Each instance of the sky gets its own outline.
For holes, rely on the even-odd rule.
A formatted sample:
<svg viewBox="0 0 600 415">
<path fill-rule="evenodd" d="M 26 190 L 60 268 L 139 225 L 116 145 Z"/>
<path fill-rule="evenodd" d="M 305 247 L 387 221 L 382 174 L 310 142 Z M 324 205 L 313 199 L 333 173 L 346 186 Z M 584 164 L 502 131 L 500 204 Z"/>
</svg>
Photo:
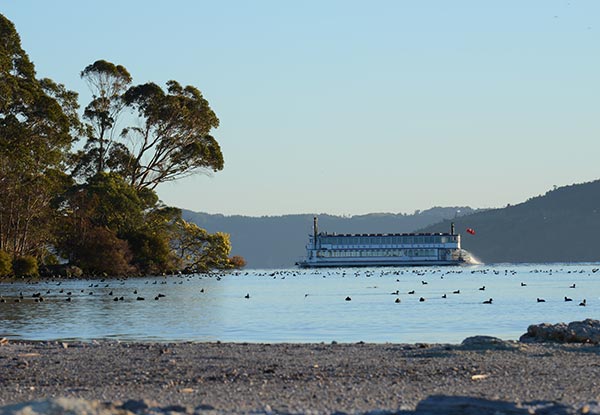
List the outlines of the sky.
<svg viewBox="0 0 600 415">
<path fill-rule="evenodd" d="M 89 102 L 90 92 L 78 75 L 84 67 L 101 58 L 127 67 L 136 85 L 151 81 L 163 85 L 170 79 L 199 88 L 221 121 L 212 133 L 221 145 L 225 161 L 224 170 L 213 174 L 201 174 L 157 187 L 159 197 L 169 205 L 201 212 L 254 216 L 311 213 L 354 215 L 375 212 L 409 213 L 435 206 L 499 207 L 519 203 L 559 186 L 599 179 L 600 129 L 600 2 L 595 0 L 436 0 L 405 1 L 301 0 L 146 1 L 2 0 L 0 12 L 15 24 L 25 50 L 36 66 L 38 77 L 48 77 L 79 93 L 82 108 Z"/>
</svg>

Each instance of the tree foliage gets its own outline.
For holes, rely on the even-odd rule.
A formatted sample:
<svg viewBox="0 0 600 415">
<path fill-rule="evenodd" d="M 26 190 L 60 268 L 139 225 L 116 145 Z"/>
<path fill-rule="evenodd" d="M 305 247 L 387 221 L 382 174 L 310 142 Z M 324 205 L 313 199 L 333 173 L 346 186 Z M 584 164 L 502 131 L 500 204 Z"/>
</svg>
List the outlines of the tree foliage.
<svg viewBox="0 0 600 415">
<path fill-rule="evenodd" d="M 13 272 L 15 276 L 20 277 L 37 277 L 39 274 L 38 267 L 38 263 L 35 257 L 27 255 L 15 259 L 12 264 L 13 268 Z"/>
<path fill-rule="evenodd" d="M 199 227 L 195 224 L 181 220 L 177 222 L 177 236 L 174 241 L 175 247 L 187 270 L 194 272 L 203 272 L 213 269 L 227 269 L 233 267 L 228 258 L 231 250 L 229 235 L 221 232 L 210 234 L 205 230 Z"/>
<path fill-rule="evenodd" d="M 64 183 L 64 162 L 73 139 L 71 133 L 76 126 L 77 94 L 47 79 L 41 80 L 36 79 L 33 65 L 21 47 L 19 35 L 9 20 L 0 14 L 0 111 L 0 184 L 2 191 L 0 198 L 0 248 L 16 257 L 27 254 L 40 255 L 44 248 L 51 240 L 49 225 L 52 214 L 50 207 L 52 199 Z"/>
<path fill-rule="evenodd" d="M 219 120 L 198 89 L 192 86 L 183 87 L 174 81 L 167 82 L 167 91 L 152 83 L 129 87 L 133 79 L 125 67 L 101 59 L 89 65 L 80 74 L 92 92 L 92 98 L 84 110 L 82 123 L 79 118 L 78 94 L 49 79 L 37 79 L 34 66 L 21 46 L 19 36 L 13 24 L 0 13 L 0 163 L 0 276 L 10 273 L 11 264 L 16 275 L 37 275 L 37 264 L 52 265 L 64 259 L 88 273 L 116 275 L 167 272 L 186 266 L 198 270 L 231 267 L 229 236 L 221 233 L 212 234 L 183 222 L 180 210 L 163 206 L 154 190 L 159 184 L 202 171 L 217 171 L 223 169 L 223 158 L 219 145 L 210 132 L 219 125 Z M 127 118 L 130 125 L 121 130 L 119 117 L 127 107 L 138 119 Z M 73 153 L 70 146 L 78 139 L 82 139 L 83 149 Z"/>
<path fill-rule="evenodd" d="M 76 174 L 86 177 L 104 172 L 108 164 L 108 160 L 115 150 L 113 148 L 117 120 L 124 107 L 124 102 L 121 94 L 126 90 L 132 79 L 126 68 L 104 60 L 98 60 L 85 68 L 81 73 L 81 78 L 85 80 L 92 93 L 92 100 L 86 107 L 84 111 L 84 119 L 88 122 L 86 130 L 87 141 L 83 152 L 80 152 Z"/>
<path fill-rule="evenodd" d="M 2 277 L 7 276 L 12 274 L 12 259 L 10 255 L 4 251 L 0 251 L 0 277 Z"/>
<path fill-rule="evenodd" d="M 166 94 L 157 84 L 149 83 L 132 87 L 124 94 L 124 102 L 135 111 L 142 121 L 142 126 L 135 126 L 123 129 L 122 135 L 135 144 L 131 147 L 132 160 L 128 172 L 130 183 L 137 188 L 154 188 L 159 184 L 201 171 L 211 170 L 215 172 L 223 168 L 223 158 L 219 144 L 210 133 L 211 129 L 219 126 L 219 120 L 199 90 L 192 86 L 183 87 L 175 81 L 169 81 Z"/>
</svg>

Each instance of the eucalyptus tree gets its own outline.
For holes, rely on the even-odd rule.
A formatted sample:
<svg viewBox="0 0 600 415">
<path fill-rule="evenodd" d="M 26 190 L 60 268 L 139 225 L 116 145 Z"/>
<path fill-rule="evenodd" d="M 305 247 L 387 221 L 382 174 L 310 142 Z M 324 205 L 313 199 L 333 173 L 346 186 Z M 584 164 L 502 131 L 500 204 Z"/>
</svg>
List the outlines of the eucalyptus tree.
<svg viewBox="0 0 600 415">
<path fill-rule="evenodd" d="M 145 188 L 153 189 L 161 183 L 175 180 L 199 172 L 219 171 L 223 169 L 224 162 L 220 146 L 210 132 L 219 125 L 219 120 L 207 101 L 198 89 L 192 86 L 183 87 L 174 80 L 167 82 L 167 92 L 153 82 L 135 86 L 128 89 L 123 96 L 125 104 L 133 110 L 141 121 L 139 126 L 131 126 L 123 130 L 122 137 L 128 139 L 131 159 L 126 171 L 129 182 L 138 189 Z"/>
<path fill-rule="evenodd" d="M 77 107 L 77 94 L 48 79 L 37 80 L 34 66 L 21 46 L 20 38 L 13 24 L 4 16 L 0 15 L 0 99 L 0 205 L 0 249 L 10 253 L 14 257 L 29 254 L 41 256 L 45 247 L 52 238 L 50 226 L 54 212 L 50 204 L 55 195 L 69 180 L 63 172 L 67 153 L 73 140 L 72 130 L 78 126 Z"/>
<path fill-rule="evenodd" d="M 114 159 L 121 157 L 127 153 L 126 149 L 115 140 L 119 135 L 116 131 L 119 117 L 125 106 L 122 96 L 131 82 L 131 76 L 124 66 L 114 64 L 105 60 L 98 60 L 84 68 L 80 75 L 87 84 L 92 94 L 92 100 L 85 108 L 83 116 L 86 123 L 85 136 L 87 140 L 83 151 L 79 151 L 77 155 L 77 164 L 73 175 L 87 178 L 107 170 L 115 170 Z"/>
</svg>

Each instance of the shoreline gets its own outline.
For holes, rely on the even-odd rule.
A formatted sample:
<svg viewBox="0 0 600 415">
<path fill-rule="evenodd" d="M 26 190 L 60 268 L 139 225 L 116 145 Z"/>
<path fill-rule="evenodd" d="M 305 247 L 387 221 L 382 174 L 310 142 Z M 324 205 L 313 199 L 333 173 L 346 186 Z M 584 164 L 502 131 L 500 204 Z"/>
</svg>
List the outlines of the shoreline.
<svg viewBox="0 0 600 415">
<path fill-rule="evenodd" d="M 105 402 L 121 402 L 146 399 L 165 405 L 183 405 L 193 408 L 201 407 L 221 412 L 262 412 L 315 413 L 386 411 L 413 411 L 420 402 L 432 396 L 467 397 L 522 403 L 540 400 L 575 406 L 600 399 L 596 380 L 600 375 L 600 346 L 587 344 L 529 343 L 497 340 L 466 344 L 278 343 L 152 343 L 101 341 L 80 342 L 8 341 L 0 345 L 0 405 L 4 406 L 20 402 L 60 397 L 80 398 Z"/>
</svg>

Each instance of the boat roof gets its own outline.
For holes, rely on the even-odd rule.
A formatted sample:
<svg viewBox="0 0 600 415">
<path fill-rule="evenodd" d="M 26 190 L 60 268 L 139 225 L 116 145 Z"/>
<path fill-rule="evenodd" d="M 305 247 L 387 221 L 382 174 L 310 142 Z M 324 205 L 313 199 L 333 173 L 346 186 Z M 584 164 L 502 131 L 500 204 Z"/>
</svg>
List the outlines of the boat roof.
<svg viewBox="0 0 600 415">
<path fill-rule="evenodd" d="M 369 237 L 395 236 L 458 236 L 458 234 L 442 233 L 389 233 L 383 234 L 379 233 L 375 234 L 339 234 L 334 232 L 330 233 L 326 232 L 322 232 L 317 235 L 320 236 L 353 237 L 360 237 L 364 236 Z"/>
</svg>

